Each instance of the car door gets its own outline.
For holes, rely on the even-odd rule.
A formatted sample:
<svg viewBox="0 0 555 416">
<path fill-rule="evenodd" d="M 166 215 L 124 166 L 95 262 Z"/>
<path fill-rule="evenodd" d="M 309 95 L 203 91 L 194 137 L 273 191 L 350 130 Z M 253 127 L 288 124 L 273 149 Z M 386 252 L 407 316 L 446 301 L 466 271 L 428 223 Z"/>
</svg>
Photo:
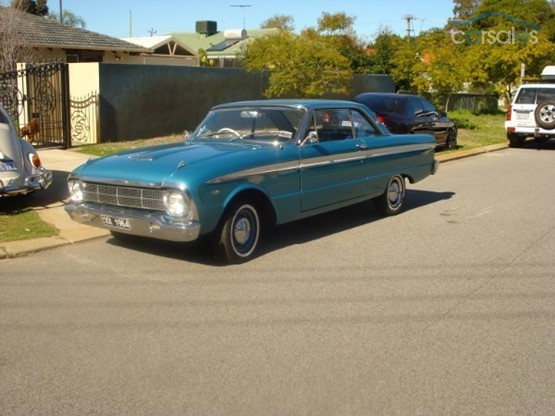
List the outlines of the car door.
<svg viewBox="0 0 555 416">
<path fill-rule="evenodd" d="M 324 207 L 355 199 L 365 194 L 366 190 L 366 180 L 364 168 L 365 154 L 365 143 L 354 136 L 350 109 L 331 109 L 315 110 L 311 117 L 311 122 L 307 131 L 307 139 L 300 149 L 301 201 L 301 210 L 306 211 Z"/>
</svg>

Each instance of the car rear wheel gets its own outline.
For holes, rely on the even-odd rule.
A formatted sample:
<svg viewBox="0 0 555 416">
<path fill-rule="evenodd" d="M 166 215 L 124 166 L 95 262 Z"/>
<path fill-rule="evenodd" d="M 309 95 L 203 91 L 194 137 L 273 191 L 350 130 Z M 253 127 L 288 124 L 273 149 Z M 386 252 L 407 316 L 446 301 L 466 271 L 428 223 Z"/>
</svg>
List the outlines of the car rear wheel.
<svg viewBox="0 0 555 416">
<path fill-rule="evenodd" d="M 547 130 L 551 130 L 555 129 L 555 101 L 547 101 L 538 104 L 534 113 L 536 122 L 538 126 L 542 128 Z"/>
<path fill-rule="evenodd" d="M 507 137 L 509 141 L 509 146 L 514 148 L 518 148 L 523 146 L 525 139 L 525 137 L 514 134 L 508 134 Z"/>
<path fill-rule="evenodd" d="M 404 201 L 405 193 L 406 190 L 404 177 L 400 175 L 394 175 L 389 180 L 385 192 L 374 200 L 375 205 L 378 211 L 383 215 L 388 216 L 396 215 L 402 210 Z"/>
<path fill-rule="evenodd" d="M 253 258 L 258 245 L 261 226 L 259 214 L 255 206 L 246 201 L 239 201 L 230 206 L 216 234 L 217 239 L 215 248 L 217 257 L 229 263 L 237 264 L 245 262 Z"/>
</svg>

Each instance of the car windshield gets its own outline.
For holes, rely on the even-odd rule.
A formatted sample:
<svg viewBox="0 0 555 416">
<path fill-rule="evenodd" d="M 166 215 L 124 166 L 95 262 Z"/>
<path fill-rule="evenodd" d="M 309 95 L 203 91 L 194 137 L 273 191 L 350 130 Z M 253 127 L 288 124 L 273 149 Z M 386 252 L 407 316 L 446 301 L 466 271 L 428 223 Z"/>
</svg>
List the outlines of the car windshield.
<svg viewBox="0 0 555 416">
<path fill-rule="evenodd" d="M 263 141 L 287 141 L 294 138 L 305 115 L 306 111 L 302 108 L 280 107 L 241 107 L 239 108 L 228 108 L 212 110 L 191 135 L 190 140 L 200 139 L 205 140 L 227 140 L 231 141 L 238 140 Z"/>
</svg>

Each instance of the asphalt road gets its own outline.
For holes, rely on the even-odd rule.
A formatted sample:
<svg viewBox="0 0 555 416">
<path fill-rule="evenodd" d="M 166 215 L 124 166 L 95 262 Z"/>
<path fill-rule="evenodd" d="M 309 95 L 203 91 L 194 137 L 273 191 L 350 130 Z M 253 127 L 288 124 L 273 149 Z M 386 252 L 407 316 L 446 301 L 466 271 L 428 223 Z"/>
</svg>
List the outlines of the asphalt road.
<svg viewBox="0 0 555 416">
<path fill-rule="evenodd" d="M 530 147 L 523 149 L 510 149 L 443 164 L 437 175 L 409 187 L 406 211 L 397 217 L 381 219 L 367 203 L 276 229 L 261 256 L 246 265 L 223 267 L 214 263 L 201 247 L 145 242 L 125 246 L 109 237 L 0 262 L 0 415 L 504 415 L 551 415 L 555 408 L 555 227 L 555 151 Z"/>
</svg>

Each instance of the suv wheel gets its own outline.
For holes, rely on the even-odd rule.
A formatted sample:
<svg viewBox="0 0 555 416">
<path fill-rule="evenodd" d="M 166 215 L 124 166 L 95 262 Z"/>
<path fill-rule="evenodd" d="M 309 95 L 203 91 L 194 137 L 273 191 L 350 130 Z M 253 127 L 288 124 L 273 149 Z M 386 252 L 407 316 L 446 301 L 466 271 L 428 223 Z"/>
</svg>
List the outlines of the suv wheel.
<svg viewBox="0 0 555 416">
<path fill-rule="evenodd" d="M 555 101 L 547 101 L 538 104 L 534 113 L 536 122 L 538 126 L 544 129 L 549 130 L 555 129 Z"/>
<path fill-rule="evenodd" d="M 524 143 L 525 139 L 525 137 L 517 135 L 518 134 L 508 134 L 507 137 L 509 141 L 509 146 L 515 148 L 521 147 Z"/>
</svg>

